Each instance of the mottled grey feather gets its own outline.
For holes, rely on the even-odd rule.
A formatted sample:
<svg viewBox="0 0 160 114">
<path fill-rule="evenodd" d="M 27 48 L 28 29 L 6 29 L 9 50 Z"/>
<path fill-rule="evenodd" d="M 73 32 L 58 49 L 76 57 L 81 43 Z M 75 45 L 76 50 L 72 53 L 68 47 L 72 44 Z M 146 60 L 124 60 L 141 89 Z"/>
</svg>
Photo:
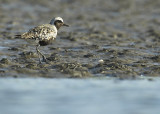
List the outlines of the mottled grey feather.
<svg viewBox="0 0 160 114">
<path fill-rule="evenodd" d="M 48 24 L 43 24 L 45 25 L 41 25 L 29 30 L 28 32 L 22 34 L 21 37 L 21 38 L 28 39 L 33 39 L 41 41 L 44 40 L 50 40 L 56 38 L 57 32 L 57 30 L 55 26 Z"/>
</svg>

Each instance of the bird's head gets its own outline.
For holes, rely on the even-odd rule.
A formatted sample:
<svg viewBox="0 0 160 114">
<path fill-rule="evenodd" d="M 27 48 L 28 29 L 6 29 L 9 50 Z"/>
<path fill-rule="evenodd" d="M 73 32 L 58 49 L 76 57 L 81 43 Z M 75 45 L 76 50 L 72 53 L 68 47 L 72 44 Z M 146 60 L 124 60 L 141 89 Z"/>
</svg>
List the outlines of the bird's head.
<svg viewBox="0 0 160 114">
<path fill-rule="evenodd" d="M 58 30 L 61 26 L 65 26 L 69 27 L 70 26 L 64 23 L 62 18 L 61 17 L 57 17 L 53 19 L 52 19 L 50 23 L 51 25 L 55 25 Z"/>
</svg>

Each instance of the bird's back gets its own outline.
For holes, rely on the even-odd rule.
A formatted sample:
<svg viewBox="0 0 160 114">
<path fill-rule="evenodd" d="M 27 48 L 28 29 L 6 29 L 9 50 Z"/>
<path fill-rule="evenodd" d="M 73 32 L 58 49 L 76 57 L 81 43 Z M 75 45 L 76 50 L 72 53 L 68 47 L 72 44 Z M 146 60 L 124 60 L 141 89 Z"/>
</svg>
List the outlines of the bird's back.
<svg viewBox="0 0 160 114">
<path fill-rule="evenodd" d="M 44 24 L 42 25 L 41 25 L 29 30 L 29 31 L 20 35 L 16 35 L 16 37 L 27 39 L 33 39 L 41 41 L 44 40 L 50 40 L 56 38 L 57 34 L 57 30 L 55 26 L 50 24 Z"/>
</svg>

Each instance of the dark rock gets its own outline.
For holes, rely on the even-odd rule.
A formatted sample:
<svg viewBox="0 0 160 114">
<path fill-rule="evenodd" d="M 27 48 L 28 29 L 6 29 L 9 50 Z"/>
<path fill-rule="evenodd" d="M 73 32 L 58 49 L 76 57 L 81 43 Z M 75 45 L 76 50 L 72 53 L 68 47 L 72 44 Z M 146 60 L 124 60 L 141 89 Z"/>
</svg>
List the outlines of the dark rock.
<svg viewBox="0 0 160 114">
<path fill-rule="evenodd" d="M 10 62 L 7 58 L 2 58 L 0 61 L 0 63 L 7 64 L 11 63 Z"/>
</svg>

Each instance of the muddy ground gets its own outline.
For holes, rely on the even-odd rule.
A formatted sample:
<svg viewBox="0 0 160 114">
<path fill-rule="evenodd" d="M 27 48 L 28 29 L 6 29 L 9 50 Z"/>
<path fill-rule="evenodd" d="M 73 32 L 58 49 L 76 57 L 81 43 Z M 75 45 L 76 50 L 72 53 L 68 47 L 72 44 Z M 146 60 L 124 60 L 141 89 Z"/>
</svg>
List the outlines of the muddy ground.
<svg viewBox="0 0 160 114">
<path fill-rule="evenodd" d="M 53 0 L 1 0 L 0 3 L 0 77 L 49 77 L 58 78 L 69 77 L 73 78 L 78 77 L 78 78 L 97 76 L 117 77 L 123 79 L 134 79 L 141 76 L 152 76 L 150 77 L 160 76 L 160 56 L 159 52 L 160 50 L 159 46 L 160 36 L 160 1 L 144 0 L 78 0 Z M 63 21 L 71 26 L 68 28 L 61 28 L 55 41 L 51 45 L 39 48 L 45 54 L 49 62 L 48 63 L 39 64 L 37 54 L 35 48 L 36 43 L 32 40 L 15 39 L 14 35 L 28 31 L 31 28 L 38 25 L 48 23 L 54 16 L 60 16 L 65 20 Z"/>
</svg>

